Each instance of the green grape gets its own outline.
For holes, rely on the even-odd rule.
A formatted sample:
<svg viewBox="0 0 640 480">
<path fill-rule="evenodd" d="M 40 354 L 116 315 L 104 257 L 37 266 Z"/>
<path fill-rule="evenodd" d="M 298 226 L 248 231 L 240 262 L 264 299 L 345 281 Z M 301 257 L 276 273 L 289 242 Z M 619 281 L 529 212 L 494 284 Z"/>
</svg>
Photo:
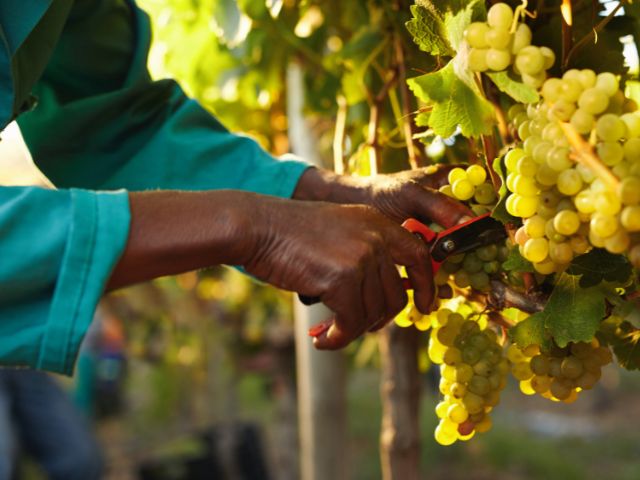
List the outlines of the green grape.
<svg viewBox="0 0 640 480">
<path fill-rule="evenodd" d="M 636 113 L 626 113 L 620 116 L 620 118 L 624 123 L 626 127 L 627 131 L 627 138 L 632 138 L 640 136 L 640 116 Z"/>
<path fill-rule="evenodd" d="M 475 188 L 474 199 L 479 203 L 485 205 L 493 204 L 496 199 L 496 194 L 493 185 L 488 183 L 484 183 Z"/>
<path fill-rule="evenodd" d="M 470 165 L 466 170 L 466 175 L 468 180 L 470 181 L 472 185 L 477 186 L 483 184 L 486 179 L 487 175 L 485 169 L 479 165 Z"/>
<path fill-rule="evenodd" d="M 491 245 L 482 246 L 478 248 L 475 252 L 477 256 L 480 260 L 484 262 L 488 262 L 493 260 L 497 257 L 498 251 L 498 247 L 494 244 L 489 244 Z"/>
<path fill-rule="evenodd" d="M 561 93 L 563 84 L 562 80 L 553 77 L 546 80 L 543 85 L 541 93 L 543 97 L 547 102 L 552 103 L 556 101 L 560 98 Z"/>
<path fill-rule="evenodd" d="M 501 71 L 506 69 L 510 65 L 511 61 L 511 55 L 509 51 L 500 49 L 490 48 L 486 54 L 486 63 L 489 69 L 495 71 Z"/>
<path fill-rule="evenodd" d="M 570 79 L 564 79 L 560 87 L 560 99 L 570 103 L 576 103 L 580 97 L 583 90 L 581 85 L 579 81 Z"/>
<path fill-rule="evenodd" d="M 562 147 L 553 147 L 549 152 L 546 159 L 546 164 L 552 169 L 558 172 L 561 172 L 568 169 L 572 167 L 572 162 L 569 157 L 570 148 Z"/>
<path fill-rule="evenodd" d="M 539 132 L 535 134 L 532 130 L 530 136 L 525 139 L 523 143 L 523 147 L 526 154 L 532 155 L 534 149 L 541 141 L 537 135 L 539 135 Z M 529 127 L 530 131 L 534 122 L 529 122 Z"/>
<path fill-rule="evenodd" d="M 467 254 L 464 259 L 462 263 L 462 267 L 466 272 L 471 273 L 475 273 L 481 271 L 483 263 L 474 252 Z"/>
<path fill-rule="evenodd" d="M 597 75 L 596 82 L 596 88 L 600 89 L 604 93 L 610 97 L 617 93 L 619 88 L 619 83 L 616 77 L 612 73 L 604 72 Z"/>
<path fill-rule="evenodd" d="M 627 232 L 623 229 L 618 229 L 614 234 L 606 238 L 604 244 L 605 248 L 611 253 L 616 254 L 620 254 L 624 252 L 629 248 L 630 242 L 630 238 Z"/>
<path fill-rule="evenodd" d="M 521 74 L 522 82 L 527 85 L 535 89 L 539 89 L 543 84 L 546 78 L 546 73 L 543 71 L 535 75 L 531 75 L 524 73 Z"/>
<path fill-rule="evenodd" d="M 517 54 L 521 49 L 531 44 L 532 37 L 532 33 L 529 27 L 525 23 L 520 23 L 517 28 L 515 32 L 513 37 L 513 41 L 511 51 L 513 54 Z"/>
<path fill-rule="evenodd" d="M 536 180 L 540 185 L 549 187 L 555 185 L 558 179 L 558 172 L 552 169 L 548 165 L 545 164 L 541 165 L 536 173 Z"/>
<path fill-rule="evenodd" d="M 524 250 L 523 254 L 526 259 L 532 262 L 541 262 L 547 257 L 548 253 L 549 245 L 547 240 L 543 238 L 531 238 L 526 242 L 524 246 Z"/>
<path fill-rule="evenodd" d="M 636 205 L 631 205 L 633 206 L 628 206 L 623 209 L 620 218 L 620 223 L 627 231 L 632 232 L 640 231 L 640 206 Z"/>
<path fill-rule="evenodd" d="M 549 142 L 553 142 L 560 138 L 564 135 L 563 131 L 559 124 L 554 122 L 550 122 L 544 127 L 542 131 L 542 135 L 543 139 Z"/>
<path fill-rule="evenodd" d="M 516 170 L 516 166 L 520 159 L 526 156 L 526 153 L 520 148 L 514 148 L 508 152 L 505 156 L 505 164 L 508 170 L 512 172 Z"/>
<path fill-rule="evenodd" d="M 557 178 L 557 188 L 559 192 L 565 195 L 570 196 L 577 194 L 581 189 L 583 184 L 582 179 L 579 173 L 574 169 L 569 169 L 560 173 Z"/>
<path fill-rule="evenodd" d="M 466 271 L 462 270 L 458 270 L 454 275 L 454 284 L 460 288 L 466 288 L 470 286 L 470 277 L 469 275 Z"/>
<path fill-rule="evenodd" d="M 596 132 L 599 138 L 606 142 L 616 142 L 626 135 L 626 124 L 617 116 L 608 112 L 608 114 L 604 114 L 596 121 Z"/>
<path fill-rule="evenodd" d="M 558 265 L 565 265 L 571 262 L 574 256 L 574 252 L 569 242 L 564 242 L 558 243 L 550 241 L 549 244 L 549 257 L 551 261 Z"/>
<path fill-rule="evenodd" d="M 549 241 L 553 241 L 559 243 L 565 241 L 566 237 L 562 235 L 555 230 L 554 223 L 553 219 L 549 219 L 545 225 L 545 235 Z"/>
<path fill-rule="evenodd" d="M 594 71 L 589 69 L 582 69 L 580 73 L 579 79 L 584 89 L 591 88 L 595 86 L 596 82 L 596 75 Z"/>
<path fill-rule="evenodd" d="M 596 211 L 608 215 L 614 215 L 618 213 L 621 208 L 621 204 L 620 200 L 614 192 L 607 190 L 598 193 L 595 197 L 595 201 L 594 203 Z"/>
<path fill-rule="evenodd" d="M 583 236 L 576 235 L 578 236 L 572 236 L 569 242 L 571 247 L 573 251 L 576 255 L 580 255 L 586 253 L 590 248 L 588 240 Z"/>
<path fill-rule="evenodd" d="M 545 58 L 539 48 L 531 45 L 522 48 L 517 54 L 516 57 L 515 64 L 517 68 L 521 73 L 525 73 L 529 75 L 535 75 L 544 70 Z"/>
<path fill-rule="evenodd" d="M 457 433 L 453 432 L 446 431 L 440 424 L 435 428 L 434 437 L 437 443 L 443 446 L 447 446 L 451 445 L 457 441 Z"/>
<path fill-rule="evenodd" d="M 576 111 L 576 107 L 574 103 L 565 100 L 561 98 L 555 102 L 551 108 L 549 115 L 548 115 L 550 120 L 558 120 L 564 122 L 568 122 Z"/>
<path fill-rule="evenodd" d="M 463 423 L 469 416 L 469 414 L 463 405 L 458 404 L 454 404 L 449 407 L 447 413 L 447 417 L 453 422 L 457 424 Z"/>
<path fill-rule="evenodd" d="M 468 200 L 473 197 L 474 193 L 474 187 L 469 180 L 465 179 L 457 179 L 452 185 L 452 192 L 454 196 L 458 199 L 463 201 Z"/>
<path fill-rule="evenodd" d="M 615 142 L 602 142 L 597 145 L 597 153 L 600 158 L 604 164 L 610 166 L 614 166 L 618 164 L 623 161 L 624 155 L 624 149 L 619 143 Z"/>
<path fill-rule="evenodd" d="M 570 122 L 577 132 L 581 134 L 589 134 L 594 126 L 595 120 L 593 115 L 585 110 L 580 108 L 575 111 L 571 117 Z"/>
<path fill-rule="evenodd" d="M 640 138 L 631 138 L 625 142 L 623 149 L 625 159 L 630 162 L 638 162 L 640 159 Z"/>
<path fill-rule="evenodd" d="M 496 261 L 491 261 L 484 264 L 483 267 L 484 272 L 490 275 L 498 273 L 500 270 L 500 262 Z"/>
<path fill-rule="evenodd" d="M 535 173 L 537 172 L 538 166 L 536 162 L 529 156 L 525 156 L 519 160 L 516 166 L 516 172 L 526 177 L 535 177 Z"/>
<path fill-rule="evenodd" d="M 489 45 L 486 39 L 487 35 L 490 30 L 489 26 L 484 22 L 473 22 L 465 29 L 464 36 L 465 39 L 470 46 L 470 47 L 478 49 L 486 49 Z"/>
<path fill-rule="evenodd" d="M 527 197 L 515 194 L 514 193 L 513 208 L 516 216 L 523 218 L 527 218 L 533 216 L 536 212 L 538 201 L 537 197 Z"/>
<path fill-rule="evenodd" d="M 449 171 L 447 178 L 449 184 L 453 184 L 455 181 L 463 179 L 467 179 L 467 175 L 466 171 L 462 168 L 458 167 L 456 167 Z"/>
<path fill-rule="evenodd" d="M 550 48 L 543 46 L 539 48 L 539 49 L 544 59 L 544 69 L 547 70 L 551 68 L 555 62 L 555 53 Z"/>
<path fill-rule="evenodd" d="M 476 272 L 470 275 L 470 286 L 474 289 L 480 291 L 484 291 L 489 285 L 489 276 L 483 271 L 479 271 L 481 272 Z"/>
<path fill-rule="evenodd" d="M 583 91 L 578 102 L 579 108 L 592 115 L 597 115 L 605 111 L 609 104 L 609 99 L 607 94 L 597 87 L 591 87 L 593 88 L 588 88 Z"/>
<path fill-rule="evenodd" d="M 580 220 L 577 213 L 570 210 L 563 210 L 556 214 L 553 220 L 553 224 L 556 231 L 562 235 L 568 236 L 572 235 L 577 232 L 580 226 Z"/>
<path fill-rule="evenodd" d="M 568 385 L 557 378 L 554 378 L 551 383 L 550 387 L 550 391 L 552 395 L 556 398 L 560 400 L 564 400 L 570 397 L 571 389 Z"/>
<path fill-rule="evenodd" d="M 513 182 L 513 191 L 518 194 L 524 196 L 533 196 L 537 194 L 538 188 L 534 179 L 523 175 L 516 175 L 516 176 Z"/>
<path fill-rule="evenodd" d="M 537 163 L 540 164 L 544 164 L 549 154 L 554 147 L 552 143 L 544 141 L 541 142 L 534 148 L 532 156 L 533 160 Z"/>
<path fill-rule="evenodd" d="M 581 361 L 577 358 L 573 356 L 568 356 L 562 361 L 561 366 L 561 372 L 564 377 L 570 379 L 575 379 L 579 377 L 583 373 L 584 369 Z"/>
<path fill-rule="evenodd" d="M 491 389 L 490 383 L 486 377 L 478 375 L 474 375 L 469 382 L 468 387 L 469 391 L 478 395 L 483 396 L 489 393 Z"/>
<path fill-rule="evenodd" d="M 603 214 L 598 212 L 593 215 L 590 221 L 590 229 L 593 233 L 599 237 L 604 238 L 608 237 L 614 234 L 618 228 L 618 220 L 615 216 Z"/>
<path fill-rule="evenodd" d="M 628 205 L 635 205 L 640 203 L 640 178 L 633 176 L 629 176 L 622 178 L 618 189 L 618 196 L 623 204 Z"/>
<path fill-rule="evenodd" d="M 544 355 L 540 354 L 533 357 L 530 362 L 530 367 L 534 374 L 539 376 L 546 375 L 549 371 L 550 366 L 548 357 Z"/>
<path fill-rule="evenodd" d="M 513 19 L 513 11 L 510 6 L 504 3 L 496 3 L 488 10 L 487 15 L 487 21 L 488 25 L 494 28 L 498 28 L 504 30 L 508 30 L 511 26 Z"/>
<path fill-rule="evenodd" d="M 527 219 L 524 224 L 524 228 L 527 235 L 531 238 L 539 238 L 544 236 L 545 230 L 546 220 L 538 214 Z"/>
<path fill-rule="evenodd" d="M 486 34 L 486 40 L 488 44 L 491 48 L 500 50 L 504 50 L 508 48 L 511 41 L 511 35 L 508 30 L 496 28 L 491 28 Z"/>
<path fill-rule="evenodd" d="M 487 57 L 488 49 L 472 48 L 471 47 L 468 58 L 468 62 L 469 68 L 473 71 L 480 72 L 484 72 L 490 69 L 487 62 Z"/>
<path fill-rule="evenodd" d="M 582 213 L 589 214 L 595 212 L 595 207 L 594 196 L 590 190 L 582 190 L 575 196 L 574 201 L 577 210 Z"/>
</svg>

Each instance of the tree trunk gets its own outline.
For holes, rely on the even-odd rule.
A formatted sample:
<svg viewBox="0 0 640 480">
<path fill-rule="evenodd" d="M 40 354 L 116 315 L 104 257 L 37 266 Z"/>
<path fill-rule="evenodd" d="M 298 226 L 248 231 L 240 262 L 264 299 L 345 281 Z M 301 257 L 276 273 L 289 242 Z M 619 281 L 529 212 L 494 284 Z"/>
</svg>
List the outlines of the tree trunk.
<svg viewBox="0 0 640 480">
<path fill-rule="evenodd" d="M 380 350 L 382 363 L 381 382 L 381 390 L 383 409 L 383 414 L 380 441 L 382 471 L 384 480 L 417 480 L 420 475 L 419 465 L 420 449 L 419 414 L 420 392 L 420 377 L 417 364 L 418 334 L 414 328 L 402 328 L 392 324 L 380 332 Z"/>
<path fill-rule="evenodd" d="M 346 455 L 346 390 L 345 386 L 346 360 L 342 352 L 322 352 L 315 350 L 307 332 L 311 326 L 330 317 L 333 313 L 322 304 L 306 307 L 296 299 L 294 313 L 297 366 L 299 427 L 300 433 L 300 479 L 305 480 L 345 480 L 348 462 Z M 304 86 L 301 67 L 291 63 L 287 76 L 287 112 L 289 120 L 289 136 L 292 152 L 319 166 L 315 139 L 305 121 L 303 113 L 304 95 Z"/>
</svg>

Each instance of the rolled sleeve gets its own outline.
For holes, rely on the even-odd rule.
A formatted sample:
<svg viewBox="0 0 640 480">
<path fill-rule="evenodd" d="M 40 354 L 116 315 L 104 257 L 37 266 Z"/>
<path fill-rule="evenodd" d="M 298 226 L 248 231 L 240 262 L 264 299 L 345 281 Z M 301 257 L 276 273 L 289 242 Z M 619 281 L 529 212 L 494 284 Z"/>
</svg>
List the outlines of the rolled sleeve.
<svg viewBox="0 0 640 480">
<path fill-rule="evenodd" d="M 94 192 L 81 190 L 51 191 L 38 188 L 6 188 L 0 188 L 0 230 L 4 233 L 0 240 L 0 257 L 9 259 L 0 265 L 0 360 L 7 365 L 22 365 L 71 375 L 81 342 L 93 318 L 94 312 L 108 279 L 126 244 L 130 220 L 127 192 Z"/>
</svg>

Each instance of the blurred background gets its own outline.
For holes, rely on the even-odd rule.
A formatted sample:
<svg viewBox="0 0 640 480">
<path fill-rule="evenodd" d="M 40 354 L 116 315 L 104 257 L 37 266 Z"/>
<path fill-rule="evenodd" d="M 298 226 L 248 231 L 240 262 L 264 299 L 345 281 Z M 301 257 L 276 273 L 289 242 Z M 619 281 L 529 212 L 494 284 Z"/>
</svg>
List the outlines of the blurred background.
<svg viewBox="0 0 640 480">
<path fill-rule="evenodd" d="M 293 297 L 288 294 L 258 284 L 232 269 L 218 268 L 163 279 L 110 294 L 102 303 L 82 351 L 74 379 L 56 378 L 91 425 L 103 457 L 107 479 L 296 479 L 301 477 Z M 349 103 L 349 124 L 363 126 L 349 131 L 344 145 L 347 170 L 368 173 L 356 148 L 364 136 L 368 111 L 361 106 L 358 68 L 349 69 L 349 60 L 369 55 L 380 33 L 371 30 L 367 2 L 326 1 L 322 9 L 312 2 L 232 0 L 143 0 L 138 3 L 150 13 L 155 33 L 148 65 L 155 78 L 174 77 L 232 130 L 249 133 L 275 154 L 287 153 L 298 143 L 311 144 L 319 162 L 331 167 L 334 127 L 343 102 Z M 433 409 L 438 400 L 437 383 L 426 362 L 421 361 L 420 479 L 640 479 L 640 377 L 610 365 L 596 389 L 585 393 L 571 406 L 522 395 L 515 383 L 509 385 L 493 415 L 494 429 L 466 443 L 442 448 L 432 440 L 436 419 Z M 346 377 L 344 401 L 333 411 L 315 412 L 319 423 L 346 418 L 346 428 L 336 431 L 336 443 L 346 446 L 340 459 L 345 479 L 366 480 L 382 478 L 379 455 L 382 408 L 380 397 L 380 353 L 377 338 L 369 335 L 339 354 Z M 0 185 L 49 185 L 31 163 L 16 125 L 4 131 L 0 145 Z M 22 452 L 19 479 L 46 479 L 39 462 Z M 393 170 L 402 165 L 401 154 L 390 139 L 383 169 Z M 328 70 L 346 68 L 352 77 L 322 76 L 311 66 L 302 75 L 296 65 L 318 65 Z M 431 155 L 443 154 L 442 139 L 430 139 Z M 325 25 L 324 18 L 332 8 L 339 16 L 331 27 Z M 428 334 L 416 332 L 422 343 Z M 345 38 L 358 38 L 345 46 Z"/>
</svg>

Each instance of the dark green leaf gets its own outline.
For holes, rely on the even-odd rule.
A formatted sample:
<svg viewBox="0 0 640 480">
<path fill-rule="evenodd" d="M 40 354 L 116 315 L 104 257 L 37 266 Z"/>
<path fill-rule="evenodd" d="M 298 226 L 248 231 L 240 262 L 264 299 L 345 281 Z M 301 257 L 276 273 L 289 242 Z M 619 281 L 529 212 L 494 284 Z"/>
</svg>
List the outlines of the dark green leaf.
<svg viewBox="0 0 640 480">
<path fill-rule="evenodd" d="M 632 269 L 631 265 L 626 257 L 622 255 L 611 254 L 604 249 L 598 248 L 594 248 L 589 252 L 574 258 L 567 270 L 568 274 L 580 276 L 580 287 L 586 288 L 598 285 L 605 281 L 615 286 L 626 286 L 630 282 L 632 274 Z"/>
<path fill-rule="evenodd" d="M 555 285 L 544 311 L 539 313 L 544 319 L 544 325 L 559 346 L 564 347 L 570 342 L 591 341 L 595 334 L 605 314 L 605 290 L 599 287 L 582 288 L 579 284 L 579 278 L 573 275 L 563 273 L 557 276 Z"/>
<path fill-rule="evenodd" d="M 628 370 L 636 370 L 640 369 L 640 331 L 628 322 L 622 321 L 620 317 L 612 316 L 603 322 L 599 334 L 599 338 L 612 347 L 619 364 L 624 368 Z"/>
</svg>

